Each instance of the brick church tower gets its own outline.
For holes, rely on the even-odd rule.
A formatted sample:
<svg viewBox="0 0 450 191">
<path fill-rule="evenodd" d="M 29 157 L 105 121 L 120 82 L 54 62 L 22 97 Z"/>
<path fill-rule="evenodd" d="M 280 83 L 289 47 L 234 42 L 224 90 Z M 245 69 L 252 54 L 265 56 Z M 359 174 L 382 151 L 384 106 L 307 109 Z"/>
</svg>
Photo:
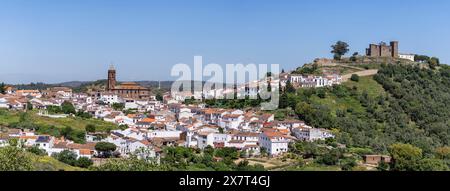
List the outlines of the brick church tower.
<svg viewBox="0 0 450 191">
<path fill-rule="evenodd" d="M 111 65 L 108 71 L 108 78 L 106 90 L 109 91 L 113 90 L 114 88 L 115 90 L 116 80 L 116 71 L 113 65 Z"/>
</svg>

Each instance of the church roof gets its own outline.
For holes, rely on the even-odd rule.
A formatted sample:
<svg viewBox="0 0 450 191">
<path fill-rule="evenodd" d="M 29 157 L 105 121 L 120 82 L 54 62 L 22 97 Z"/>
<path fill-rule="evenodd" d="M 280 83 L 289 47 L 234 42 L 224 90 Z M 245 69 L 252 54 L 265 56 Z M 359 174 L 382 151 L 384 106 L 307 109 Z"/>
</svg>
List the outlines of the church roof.
<svg viewBox="0 0 450 191">
<path fill-rule="evenodd" d="M 136 90 L 148 90 L 148 88 L 143 87 L 134 82 L 124 82 L 114 88 L 115 89 L 119 89 Z"/>
</svg>

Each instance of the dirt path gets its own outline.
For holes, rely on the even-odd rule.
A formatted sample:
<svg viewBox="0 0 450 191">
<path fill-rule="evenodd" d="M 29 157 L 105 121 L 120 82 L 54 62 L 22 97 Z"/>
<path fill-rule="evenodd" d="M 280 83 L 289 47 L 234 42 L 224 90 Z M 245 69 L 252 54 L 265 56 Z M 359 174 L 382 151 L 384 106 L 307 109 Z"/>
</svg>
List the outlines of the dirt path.
<svg viewBox="0 0 450 191">
<path fill-rule="evenodd" d="M 353 74 L 357 74 L 359 76 L 370 76 L 374 75 L 378 73 L 378 69 L 372 69 L 370 70 L 366 70 L 352 73 L 348 74 L 342 76 L 342 80 L 345 81 L 346 81 L 351 78 L 351 77 Z"/>
<path fill-rule="evenodd" d="M 327 67 L 333 67 L 337 66 L 342 67 L 349 68 L 357 70 L 366 70 L 363 68 L 354 66 L 350 66 L 345 64 L 331 63 L 323 63 L 318 66 Z"/>
</svg>

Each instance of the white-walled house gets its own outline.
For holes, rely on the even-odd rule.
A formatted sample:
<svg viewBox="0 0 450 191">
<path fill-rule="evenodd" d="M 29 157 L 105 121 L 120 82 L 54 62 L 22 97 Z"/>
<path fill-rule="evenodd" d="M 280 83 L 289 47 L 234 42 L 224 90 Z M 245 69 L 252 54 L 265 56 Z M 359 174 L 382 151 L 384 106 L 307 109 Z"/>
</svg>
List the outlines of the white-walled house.
<svg viewBox="0 0 450 191">
<path fill-rule="evenodd" d="M 290 81 L 291 83 L 300 85 L 300 87 L 309 88 L 332 86 L 334 84 L 340 84 L 342 80 L 341 76 L 336 74 L 325 76 L 315 76 L 309 75 L 311 76 L 305 76 L 298 74 L 292 74 L 290 77 Z"/>
<path fill-rule="evenodd" d="M 49 136 L 38 136 L 34 143 L 34 145 L 41 149 L 45 150 L 47 153 L 53 146 L 54 142 L 54 138 Z"/>
<path fill-rule="evenodd" d="M 240 114 L 227 114 L 223 116 L 221 120 L 220 119 L 218 125 L 223 128 L 228 130 L 229 129 L 238 129 L 239 125 L 243 122 L 244 122 L 244 116 Z"/>
<path fill-rule="evenodd" d="M 411 61 L 415 61 L 415 54 L 404 54 L 400 53 L 398 54 L 399 58 L 404 59 Z"/>
<path fill-rule="evenodd" d="M 334 135 L 329 132 L 329 131 L 324 129 L 310 128 L 293 128 L 292 131 L 293 134 L 297 139 L 307 141 L 324 140 L 328 138 L 334 138 Z"/>
<path fill-rule="evenodd" d="M 180 108 L 180 110 L 178 114 L 177 113 L 178 119 L 187 118 L 192 118 L 194 114 L 190 111 L 192 110 L 188 108 Z"/>
<path fill-rule="evenodd" d="M 259 140 L 259 133 L 243 132 L 241 132 L 234 135 L 233 134 L 232 140 L 239 140 L 247 142 L 249 144 L 257 144 Z"/>
<path fill-rule="evenodd" d="M 261 133 L 259 137 L 259 146 L 265 149 L 269 155 L 274 156 L 279 155 L 288 151 L 288 145 L 289 141 L 286 139 L 284 135 L 279 132 L 275 131 L 266 131 L 262 133 Z"/>
<path fill-rule="evenodd" d="M 157 138 L 180 138 L 180 133 L 181 135 L 182 131 L 176 131 L 158 130 L 152 130 L 154 131 L 150 131 L 147 133 L 147 137 L 150 139 Z"/>
<path fill-rule="evenodd" d="M 4 108 L 8 109 L 9 107 L 8 100 L 5 98 L 1 98 L 0 96 L 0 108 Z"/>
<path fill-rule="evenodd" d="M 139 105 L 139 104 L 136 103 L 134 99 L 125 99 L 125 110 L 132 109 L 138 109 Z"/>
<path fill-rule="evenodd" d="M 107 104 L 111 104 L 110 105 L 117 103 L 121 103 L 123 102 L 120 97 L 116 94 L 110 93 L 105 93 L 101 94 L 101 95 L 99 100 Z"/>
<path fill-rule="evenodd" d="M 243 132 L 238 133 L 233 135 L 232 136 L 231 140 L 225 143 L 225 147 L 233 147 L 241 150 L 246 148 L 247 147 L 248 148 L 259 145 L 258 144 L 259 138 L 259 133 Z"/>
<path fill-rule="evenodd" d="M 227 142 L 231 140 L 231 136 L 230 134 L 212 133 L 198 133 L 197 135 L 196 133 L 197 143 L 197 147 L 201 149 L 203 149 L 209 145 L 210 146 L 214 148 L 214 144 L 217 143 L 223 143 L 225 146 L 226 142 Z"/>
</svg>

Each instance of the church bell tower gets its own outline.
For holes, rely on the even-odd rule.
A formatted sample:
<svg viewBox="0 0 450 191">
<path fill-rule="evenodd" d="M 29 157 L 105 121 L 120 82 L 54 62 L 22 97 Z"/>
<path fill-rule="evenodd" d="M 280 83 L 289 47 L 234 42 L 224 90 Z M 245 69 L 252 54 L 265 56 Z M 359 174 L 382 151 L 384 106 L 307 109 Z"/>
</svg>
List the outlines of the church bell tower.
<svg viewBox="0 0 450 191">
<path fill-rule="evenodd" d="M 115 90 L 116 78 L 116 71 L 113 65 L 111 65 L 108 71 L 108 78 L 106 90 L 109 91 L 113 90 L 114 88 Z"/>
</svg>

